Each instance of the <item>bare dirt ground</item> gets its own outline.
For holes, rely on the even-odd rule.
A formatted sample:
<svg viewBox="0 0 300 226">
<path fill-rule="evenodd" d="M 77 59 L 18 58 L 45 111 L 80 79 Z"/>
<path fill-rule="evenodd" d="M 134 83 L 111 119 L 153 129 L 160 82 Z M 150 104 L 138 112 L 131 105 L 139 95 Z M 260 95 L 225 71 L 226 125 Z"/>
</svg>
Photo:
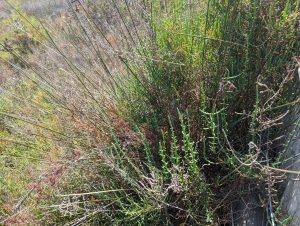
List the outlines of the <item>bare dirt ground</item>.
<svg viewBox="0 0 300 226">
<path fill-rule="evenodd" d="M 67 4 L 67 1 L 65 0 L 50 0 L 52 1 L 46 0 L 23 0 L 22 7 L 27 13 L 33 15 L 37 17 L 43 18 L 47 18 L 55 16 L 60 14 L 65 8 Z"/>
<path fill-rule="evenodd" d="M 40 18 L 50 18 L 59 14 L 65 9 L 67 5 L 67 1 L 65 0 L 50 0 L 52 1 L 46 0 L 22 0 L 21 2 L 21 6 L 23 10 L 25 10 L 27 14 L 33 15 Z M 9 17 L 12 10 L 7 6 L 3 0 L 1 0 L 0 3 L 0 20 L 5 19 Z"/>
<path fill-rule="evenodd" d="M 10 14 L 10 10 L 8 10 L 3 1 L 0 1 L 0 20 L 8 18 Z"/>
</svg>

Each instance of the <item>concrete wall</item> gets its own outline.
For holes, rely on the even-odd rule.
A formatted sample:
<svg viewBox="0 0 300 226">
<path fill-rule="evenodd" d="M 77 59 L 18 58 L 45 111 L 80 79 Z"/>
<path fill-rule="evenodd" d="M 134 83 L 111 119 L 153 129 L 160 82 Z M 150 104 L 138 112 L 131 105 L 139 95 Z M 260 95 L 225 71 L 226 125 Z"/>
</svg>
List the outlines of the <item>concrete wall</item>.
<svg viewBox="0 0 300 226">
<path fill-rule="evenodd" d="M 300 175 L 292 174 L 287 175 L 286 185 L 282 199 L 282 205 L 285 211 L 291 216 L 292 220 L 290 226 L 300 226 Z M 287 168 L 287 169 L 300 172 L 300 137 L 299 139 L 300 133 L 300 128 L 298 127 L 295 132 L 291 139 L 291 143 L 290 143 L 286 157 L 291 159 L 284 164 L 282 168 Z"/>
</svg>

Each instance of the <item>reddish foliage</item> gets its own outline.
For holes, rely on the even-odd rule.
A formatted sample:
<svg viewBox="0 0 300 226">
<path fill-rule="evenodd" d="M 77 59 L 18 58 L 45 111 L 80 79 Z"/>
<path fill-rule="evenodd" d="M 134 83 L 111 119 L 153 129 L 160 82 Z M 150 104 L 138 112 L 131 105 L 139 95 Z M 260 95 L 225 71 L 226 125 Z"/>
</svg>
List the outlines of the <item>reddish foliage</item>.
<svg viewBox="0 0 300 226">
<path fill-rule="evenodd" d="M 112 105 L 109 112 L 111 117 L 110 118 L 112 126 L 114 130 L 116 136 L 119 140 L 121 143 L 123 147 L 129 147 L 127 146 L 135 147 L 135 148 L 140 146 L 142 143 L 141 139 L 140 138 L 130 127 L 129 123 L 117 113 L 116 107 Z"/>
</svg>

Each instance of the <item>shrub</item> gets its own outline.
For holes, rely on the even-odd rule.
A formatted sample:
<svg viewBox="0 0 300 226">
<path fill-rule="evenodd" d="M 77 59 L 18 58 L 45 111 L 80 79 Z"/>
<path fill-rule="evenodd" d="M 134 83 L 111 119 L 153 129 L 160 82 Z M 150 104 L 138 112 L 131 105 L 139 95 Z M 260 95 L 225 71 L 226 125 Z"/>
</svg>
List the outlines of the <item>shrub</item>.
<svg viewBox="0 0 300 226">
<path fill-rule="evenodd" d="M 291 109 L 299 102 L 295 68 L 299 46 L 297 36 L 299 32 L 298 19 L 299 2 L 293 1 L 194 1 L 181 0 L 165 1 L 145 1 L 137 2 L 112 0 L 110 4 L 100 2 L 80 4 L 74 7 L 64 30 L 66 34 L 53 35 L 53 31 L 45 29 L 44 37 L 49 38 L 45 45 L 53 55 L 54 63 L 49 70 L 35 70 L 29 76 L 46 94 L 46 99 L 56 107 L 55 114 L 62 123 L 58 144 L 70 152 L 77 150 L 84 155 L 79 159 L 71 161 L 58 192 L 64 193 L 54 198 L 55 203 L 43 217 L 52 223 L 63 222 L 78 224 L 88 221 L 98 224 L 135 224 L 139 225 L 184 224 L 199 225 L 229 222 L 233 203 L 240 198 L 238 187 L 245 193 L 248 186 L 258 192 L 268 207 L 269 220 L 274 221 L 270 209 L 277 199 L 276 195 L 261 191 L 261 187 L 266 187 L 268 192 L 277 182 L 272 176 L 276 171 L 276 164 L 286 138 L 282 126 L 283 120 L 291 115 Z M 112 17 L 99 19 L 102 6 Z M 69 45 L 64 45 L 67 38 Z"/>
</svg>

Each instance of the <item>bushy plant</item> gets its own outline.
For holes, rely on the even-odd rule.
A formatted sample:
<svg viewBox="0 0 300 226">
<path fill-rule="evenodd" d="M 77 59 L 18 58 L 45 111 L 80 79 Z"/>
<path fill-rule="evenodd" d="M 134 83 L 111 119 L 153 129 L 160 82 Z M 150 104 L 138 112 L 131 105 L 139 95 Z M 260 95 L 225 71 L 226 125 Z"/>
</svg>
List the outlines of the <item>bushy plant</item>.
<svg viewBox="0 0 300 226">
<path fill-rule="evenodd" d="M 68 169 L 57 195 L 43 217 L 50 223 L 65 222 L 74 225 L 89 221 L 95 224 L 172 225 L 200 225 L 230 222 L 233 203 L 240 198 L 239 188 L 244 193 L 249 186 L 258 193 L 269 208 L 265 208 L 270 221 L 274 221 L 270 207 L 275 203 L 276 194 L 266 193 L 276 186 L 276 181 L 272 176 L 276 169 L 279 154 L 286 139 L 282 126 L 283 120 L 291 115 L 291 110 L 298 102 L 298 84 L 295 74 L 299 51 L 299 26 L 298 22 L 299 1 L 218 1 L 214 0 L 200 1 L 179 0 L 165 1 L 122 1 L 113 0 L 109 3 L 93 2 L 70 4 L 70 15 L 64 28 L 65 33 L 57 35 L 44 26 L 43 38 L 48 39 L 45 44 L 55 64 L 34 68 L 26 77 L 34 82 L 45 94 L 45 98 L 61 124 L 58 130 L 50 129 L 43 120 L 40 125 L 44 134 L 56 134 L 55 139 L 66 151 L 66 156 L 79 152 L 81 156 L 68 162 Z M 112 18 L 100 17 L 109 11 Z M 266 192 L 260 190 L 266 186 Z M 39 28 L 32 23 L 32 28 Z"/>
</svg>

